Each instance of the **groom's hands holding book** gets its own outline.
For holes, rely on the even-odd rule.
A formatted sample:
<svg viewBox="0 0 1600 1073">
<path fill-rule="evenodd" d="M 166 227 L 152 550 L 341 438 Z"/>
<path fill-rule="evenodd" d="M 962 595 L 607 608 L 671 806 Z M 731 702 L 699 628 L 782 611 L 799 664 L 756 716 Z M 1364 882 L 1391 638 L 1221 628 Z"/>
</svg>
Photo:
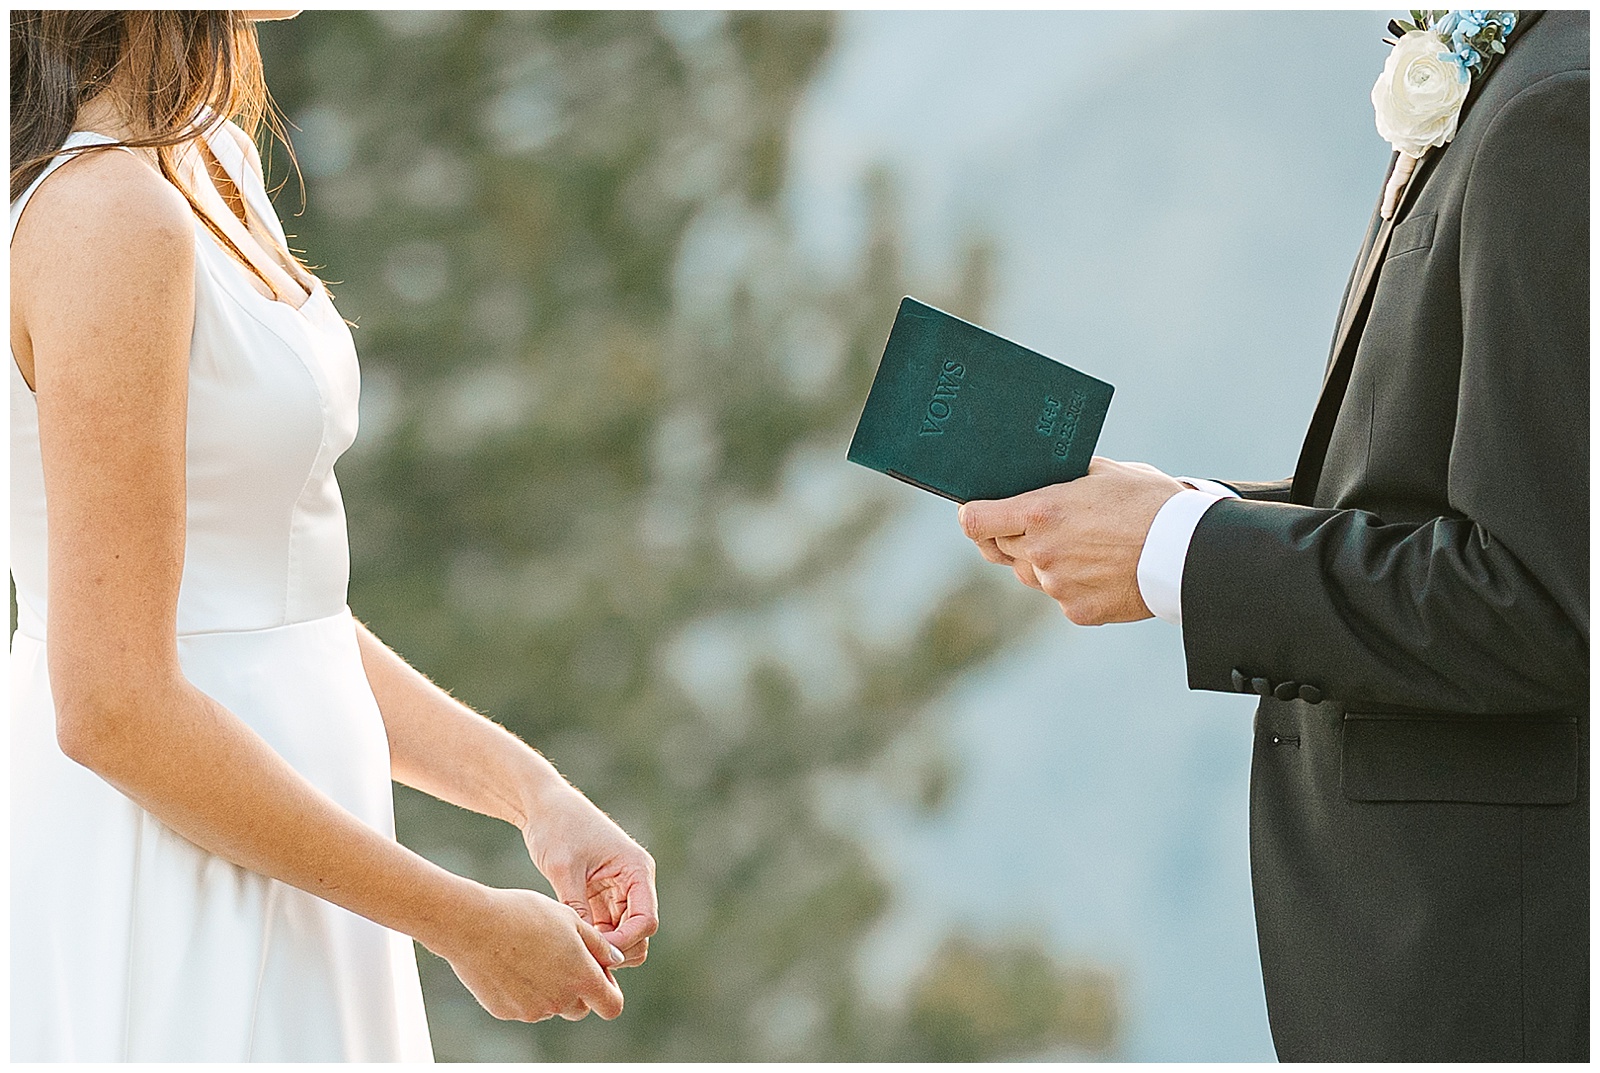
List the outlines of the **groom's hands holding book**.
<svg viewBox="0 0 1600 1073">
<path fill-rule="evenodd" d="M 999 500 L 975 500 L 962 505 L 958 513 L 963 530 L 990 562 L 1010 566 L 1020 581 L 1054 598 L 1068 618 L 1081 626 L 1133 621 L 1153 617 L 1138 588 L 1137 569 L 1151 523 L 1166 501 L 1186 487 L 1178 480 L 1147 464 L 1118 462 L 1095 455 L 1085 477 Z"/>
<path fill-rule="evenodd" d="M 1151 525 L 1163 505 L 1186 485 L 1148 465 L 1118 462 L 1092 455 L 1114 391 L 1110 384 L 908 296 L 902 300 L 848 452 L 848 459 L 959 503 L 962 528 L 989 561 L 1011 567 L 1020 581 L 1053 597 L 1072 621 L 1087 625 L 1153 618 L 1138 586 L 1138 568 Z"/>
</svg>

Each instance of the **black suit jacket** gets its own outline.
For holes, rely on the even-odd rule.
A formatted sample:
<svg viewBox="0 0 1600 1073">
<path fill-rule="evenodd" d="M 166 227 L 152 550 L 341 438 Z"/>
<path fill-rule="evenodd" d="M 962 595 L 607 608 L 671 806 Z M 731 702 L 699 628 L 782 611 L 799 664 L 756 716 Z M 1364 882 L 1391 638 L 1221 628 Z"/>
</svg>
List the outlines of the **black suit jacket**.
<svg viewBox="0 0 1600 1073">
<path fill-rule="evenodd" d="M 1527 13 L 1506 54 L 1475 86 L 1453 143 L 1424 157 L 1391 227 L 1373 226 L 1347 293 L 1326 383 L 1294 481 L 1236 486 L 1246 498 L 1219 502 L 1203 516 L 1188 551 L 1182 589 L 1184 643 L 1192 688 L 1258 692 L 1251 793 L 1251 851 L 1260 950 L 1272 1033 L 1281 1059 L 1586 1059 L 1588 1055 L 1589 364 L 1589 15 L 1567 12 Z M 1381 262 L 1364 286 L 1365 254 L 1375 246 Z"/>
</svg>

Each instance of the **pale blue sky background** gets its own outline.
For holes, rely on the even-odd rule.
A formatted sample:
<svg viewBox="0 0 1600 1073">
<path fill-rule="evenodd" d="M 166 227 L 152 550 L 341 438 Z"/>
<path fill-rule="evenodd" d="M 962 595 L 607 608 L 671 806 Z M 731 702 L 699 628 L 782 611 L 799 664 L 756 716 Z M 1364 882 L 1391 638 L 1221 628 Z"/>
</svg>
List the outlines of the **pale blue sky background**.
<svg viewBox="0 0 1600 1073">
<path fill-rule="evenodd" d="M 849 12 L 840 43 L 800 113 L 791 168 L 790 210 L 806 247 L 821 263 L 846 264 L 859 253 L 863 219 L 861 177 L 874 162 L 889 165 L 903 189 L 915 276 L 947 279 L 963 236 L 985 232 L 999 244 L 998 278 L 987 326 L 1113 382 L 1118 390 L 1099 451 L 1205 477 L 1278 478 L 1291 471 L 1324 364 L 1340 293 L 1382 181 L 1388 149 L 1375 133 L 1368 92 L 1383 63 L 1386 13 Z M 1249 897 L 1246 795 L 1252 704 L 1237 696 L 1187 692 L 1179 629 L 1161 622 L 1086 630 L 1057 619 L 944 702 L 940 715 L 962 752 L 962 778 L 947 812 L 929 821 L 888 805 L 855 802 L 859 823 L 898 882 L 897 913 L 863 956 L 864 972 L 890 987 L 906 978 L 933 937 L 956 920 L 989 932 L 1035 935 L 1064 953 L 1100 959 L 1125 974 L 1123 1060 L 1271 1060 Z M 959 535 L 949 503 L 920 495 L 864 572 L 858 597 L 866 606 L 916 603 L 923 580 L 977 554 Z"/>
</svg>

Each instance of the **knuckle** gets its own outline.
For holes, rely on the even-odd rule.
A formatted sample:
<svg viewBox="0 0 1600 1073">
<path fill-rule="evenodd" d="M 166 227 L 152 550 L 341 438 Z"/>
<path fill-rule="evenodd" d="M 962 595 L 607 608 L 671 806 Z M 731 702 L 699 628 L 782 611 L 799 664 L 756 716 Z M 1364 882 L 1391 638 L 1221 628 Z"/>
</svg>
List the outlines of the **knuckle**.
<svg viewBox="0 0 1600 1073">
<path fill-rule="evenodd" d="M 1030 531 L 1048 528 L 1054 525 L 1058 517 L 1058 513 L 1053 503 L 1047 500 L 1038 500 L 1027 507 L 1023 516 L 1025 528 Z"/>
</svg>

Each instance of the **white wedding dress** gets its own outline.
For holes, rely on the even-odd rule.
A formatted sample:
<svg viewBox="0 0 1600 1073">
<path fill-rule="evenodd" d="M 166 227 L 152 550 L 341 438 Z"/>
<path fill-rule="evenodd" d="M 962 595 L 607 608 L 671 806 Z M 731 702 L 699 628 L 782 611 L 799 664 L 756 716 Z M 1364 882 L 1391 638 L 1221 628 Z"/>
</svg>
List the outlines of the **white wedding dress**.
<svg viewBox="0 0 1600 1073">
<path fill-rule="evenodd" d="M 45 646 L 48 616 L 45 499 L 35 399 L 13 361 L 11 371 L 11 563 L 20 620 L 11 651 L 11 1044 L 13 1060 L 428 1061 L 431 1049 L 411 940 L 324 901 L 210 854 L 175 833 L 58 749 Z M 186 678 L 247 723 L 305 777 L 373 828 L 394 835 L 387 736 L 363 671 L 347 600 L 348 551 L 344 511 L 331 468 L 356 432 L 358 373 L 350 332 L 319 284 L 301 309 L 263 296 L 197 218 L 195 322 L 189 362 L 186 549 L 178 607 L 179 655 Z M 241 144 L 219 127 L 207 142 L 258 220 L 283 242 L 282 228 Z M 10 207 L 14 231 L 37 182 Z M 67 146 L 111 140 L 80 131 Z"/>
</svg>

